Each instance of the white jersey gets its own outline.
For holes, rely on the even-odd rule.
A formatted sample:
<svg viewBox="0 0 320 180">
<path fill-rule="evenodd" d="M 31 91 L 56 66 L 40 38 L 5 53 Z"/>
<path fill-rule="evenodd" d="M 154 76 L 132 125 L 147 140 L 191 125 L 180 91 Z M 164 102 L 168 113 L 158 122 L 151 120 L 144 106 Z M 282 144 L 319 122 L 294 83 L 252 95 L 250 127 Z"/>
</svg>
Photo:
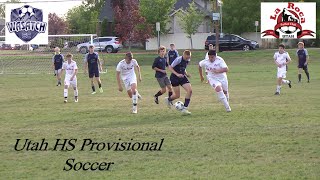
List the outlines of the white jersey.
<svg viewBox="0 0 320 180">
<path fill-rule="evenodd" d="M 76 69 L 78 69 L 77 65 L 75 61 L 71 60 L 71 62 L 69 65 L 68 61 L 65 61 L 63 64 L 62 69 L 66 70 L 65 71 L 65 77 L 68 78 L 66 77 L 71 77 L 74 73 Z M 73 77 L 76 78 L 76 77 L 77 76 Z"/>
<path fill-rule="evenodd" d="M 278 52 L 275 52 L 274 56 L 274 60 L 278 63 L 282 65 L 288 61 L 291 61 L 291 59 L 288 53 L 286 52 L 282 53 L 282 54 Z M 283 67 L 278 67 L 278 71 L 285 71 L 287 70 L 287 66 L 281 66 Z"/>
<path fill-rule="evenodd" d="M 222 73 L 214 73 L 213 70 L 219 69 L 226 68 L 228 67 L 222 57 L 216 56 L 216 58 L 212 63 L 209 59 L 205 59 L 199 62 L 199 66 L 205 69 L 208 74 L 207 75 L 208 78 L 221 79 L 226 79 L 227 77 L 227 76 L 226 72 Z"/>
<path fill-rule="evenodd" d="M 133 58 L 129 64 L 126 63 L 125 59 L 123 59 L 123 60 L 119 62 L 116 68 L 116 71 L 120 72 L 120 73 L 122 80 L 129 79 L 135 77 L 136 77 L 135 71 L 134 67 L 137 67 L 138 65 L 137 61 L 134 59 Z"/>
</svg>

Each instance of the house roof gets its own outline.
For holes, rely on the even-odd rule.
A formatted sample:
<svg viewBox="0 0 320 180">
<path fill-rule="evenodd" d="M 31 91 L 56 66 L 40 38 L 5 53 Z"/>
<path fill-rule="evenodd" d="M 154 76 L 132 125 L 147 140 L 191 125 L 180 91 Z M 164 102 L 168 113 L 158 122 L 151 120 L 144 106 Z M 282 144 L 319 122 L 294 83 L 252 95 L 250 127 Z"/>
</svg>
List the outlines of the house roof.
<svg viewBox="0 0 320 180">
<path fill-rule="evenodd" d="M 114 18 L 114 15 L 112 1 L 114 0 L 105 0 L 104 6 L 103 7 L 100 13 L 99 20 L 102 21 L 106 18 L 108 21 L 109 22 L 113 22 Z M 189 7 L 189 3 L 193 2 L 193 0 L 177 0 L 176 5 L 175 3 L 173 11 L 169 14 L 171 15 L 175 14 L 177 12 L 181 9 L 184 10 L 188 8 Z M 206 14 L 204 15 L 210 16 L 211 14 L 211 12 L 207 10 L 203 7 L 199 5 L 199 4 L 195 2 L 196 5 L 198 9 L 204 13 Z"/>
</svg>

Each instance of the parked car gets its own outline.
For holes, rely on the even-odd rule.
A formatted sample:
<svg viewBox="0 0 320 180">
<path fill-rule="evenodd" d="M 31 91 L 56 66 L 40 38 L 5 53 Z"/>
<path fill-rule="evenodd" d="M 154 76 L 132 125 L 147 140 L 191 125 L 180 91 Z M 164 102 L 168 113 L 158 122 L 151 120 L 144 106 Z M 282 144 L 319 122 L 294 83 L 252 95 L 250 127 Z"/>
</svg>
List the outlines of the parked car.
<svg viewBox="0 0 320 180">
<path fill-rule="evenodd" d="M 238 35 L 232 34 L 226 34 L 224 35 L 219 37 L 219 51 L 228 50 L 241 50 L 245 51 L 252 50 L 259 48 L 259 44 L 255 41 L 246 39 Z M 216 36 L 214 35 L 210 35 L 212 36 L 208 36 L 205 42 L 205 49 L 208 50 L 208 45 L 211 44 L 215 45 L 216 40 Z"/>
<path fill-rule="evenodd" d="M 95 50 L 98 51 L 105 51 L 109 53 L 116 53 L 120 50 L 122 49 L 122 45 L 120 42 L 118 37 L 99 37 L 93 39 L 93 45 L 95 46 Z M 89 42 L 78 44 L 77 47 L 78 52 L 80 52 L 84 54 L 88 52 L 89 46 L 91 44 L 90 40 Z"/>
</svg>

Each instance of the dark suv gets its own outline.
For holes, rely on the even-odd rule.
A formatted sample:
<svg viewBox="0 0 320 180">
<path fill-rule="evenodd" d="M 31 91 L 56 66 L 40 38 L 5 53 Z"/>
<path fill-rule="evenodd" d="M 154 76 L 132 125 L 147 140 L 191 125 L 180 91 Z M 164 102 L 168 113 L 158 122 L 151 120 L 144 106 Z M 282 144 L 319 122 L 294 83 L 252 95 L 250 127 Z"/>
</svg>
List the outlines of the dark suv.
<svg viewBox="0 0 320 180">
<path fill-rule="evenodd" d="M 246 39 L 237 35 L 231 34 L 225 34 L 222 38 L 220 35 L 219 42 L 219 51 L 228 50 L 245 50 L 243 51 L 253 50 L 259 48 L 259 44 L 255 41 Z M 216 39 L 215 40 L 216 36 L 214 35 L 210 35 L 212 36 L 208 36 L 206 41 L 205 42 L 205 49 L 208 50 L 208 45 L 211 44 L 215 45 Z"/>
</svg>

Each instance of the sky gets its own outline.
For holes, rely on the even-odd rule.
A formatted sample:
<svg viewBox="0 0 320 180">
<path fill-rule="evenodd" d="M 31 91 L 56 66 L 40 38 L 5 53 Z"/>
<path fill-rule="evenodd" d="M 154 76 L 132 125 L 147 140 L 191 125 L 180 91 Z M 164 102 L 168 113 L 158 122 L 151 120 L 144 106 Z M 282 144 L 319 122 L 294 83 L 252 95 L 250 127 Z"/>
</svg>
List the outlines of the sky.
<svg viewBox="0 0 320 180">
<path fill-rule="evenodd" d="M 49 8 L 49 13 L 56 13 L 57 15 L 62 17 L 63 16 L 68 12 L 68 10 L 76 6 L 81 5 L 82 1 L 80 0 L 64 0 L 66 1 L 60 0 L 20 0 L 20 2 L 35 2 L 40 3 L 42 2 L 46 4 Z M 7 1 L 8 0 L 0 0 L 0 3 L 3 3 Z"/>
</svg>

